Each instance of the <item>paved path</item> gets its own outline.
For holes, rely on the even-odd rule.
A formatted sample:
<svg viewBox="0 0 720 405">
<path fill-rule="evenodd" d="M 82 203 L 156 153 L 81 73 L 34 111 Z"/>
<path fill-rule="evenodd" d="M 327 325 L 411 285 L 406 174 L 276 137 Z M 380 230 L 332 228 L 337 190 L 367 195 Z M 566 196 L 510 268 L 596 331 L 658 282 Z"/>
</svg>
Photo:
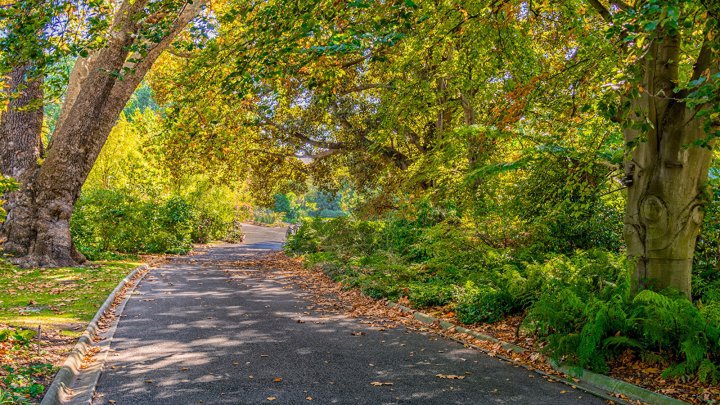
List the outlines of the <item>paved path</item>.
<svg viewBox="0 0 720 405">
<path fill-rule="evenodd" d="M 98 385 L 94 404 L 306 404 L 310 403 L 331 404 L 603 404 L 602 400 L 562 384 L 547 382 L 538 375 L 445 339 L 396 328 L 380 331 L 354 319 L 314 312 L 302 292 L 251 270 L 239 271 L 237 261 L 281 247 L 285 230 L 244 226 L 247 236 L 246 244 L 214 246 L 203 255 L 181 258 L 154 270 L 140 284 L 125 309 L 112 342 L 112 352 Z M 465 375 L 463 380 L 439 379 L 436 374 Z M 391 386 L 373 386 L 370 382 L 393 382 Z"/>
</svg>

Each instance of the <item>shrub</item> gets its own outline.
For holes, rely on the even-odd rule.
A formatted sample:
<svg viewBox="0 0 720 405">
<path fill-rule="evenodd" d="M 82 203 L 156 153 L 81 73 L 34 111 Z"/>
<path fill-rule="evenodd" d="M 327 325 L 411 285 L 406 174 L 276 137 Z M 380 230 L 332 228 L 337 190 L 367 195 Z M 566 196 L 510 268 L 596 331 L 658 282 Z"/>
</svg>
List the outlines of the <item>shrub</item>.
<svg viewBox="0 0 720 405">
<path fill-rule="evenodd" d="M 454 289 L 452 285 L 436 282 L 423 282 L 415 281 L 408 284 L 408 298 L 413 304 L 415 306 L 420 308 L 425 307 L 440 306 L 448 304 L 453 297 Z"/>
<path fill-rule="evenodd" d="M 283 213 L 276 213 L 271 210 L 262 208 L 258 208 L 253 210 L 253 221 L 256 223 L 266 225 L 278 225 L 282 223 Z"/>
<path fill-rule="evenodd" d="M 71 223 L 71 230 L 75 242 L 79 250 L 91 259 L 107 258 L 107 252 L 134 253 L 186 253 L 190 248 L 194 217 L 190 205 L 181 197 L 172 197 L 164 201 L 143 201 L 138 198 L 116 190 L 91 190 L 82 194 L 78 201 Z"/>
<path fill-rule="evenodd" d="M 320 251 L 320 238 L 321 232 L 318 231 L 324 227 L 320 219 L 311 219 L 310 220 L 304 221 L 295 234 L 289 236 L 284 247 L 287 252 L 295 254 L 308 253 L 315 253 Z"/>
<path fill-rule="evenodd" d="M 614 187 L 610 179 L 611 170 L 603 164 L 598 164 L 597 150 L 583 150 L 552 142 L 540 146 L 529 154 L 522 175 L 516 177 L 504 192 L 510 192 L 513 197 L 506 202 L 504 208 L 510 216 L 519 218 L 525 225 L 523 232 L 529 233 L 528 245 L 519 247 L 530 258 L 539 258 L 548 253 L 562 253 L 568 255 L 579 249 L 584 250 L 598 248 L 613 251 L 619 251 L 622 239 L 624 203 L 620 194 L 608 192 Z"/>
<path fill-rule="evenodd" d="M 231 222 L 230 228 L 226 232 L 222 239 L 223 241 L 231 243 L 241 243 L 244 239 L 245 235 L 242 229 L 242 223 L 237 218 Z"/>
<path fill-rule="evenodd" d="M 193 225 L 191 235 L 192 241 L 196 243 L 206 243 L 212 240 L 223 240 L 231 230 L 239 215 L 233 205 L 231 196 L 229 191 L 218 187 L 213 188 L 205 183 L 187 196 L 187 202 L 190 204 L 193 216 Z"/>
<path fill-rule="evenodd" d="M 698 238 L 694 257 L 693 268 L 694 275 L 692 284 L 693 298 L 703 302 L 720 301 L 720 181 L 718 164 L 717 161 L 713 170 L 714 175 L 709 182 L 709 189 L 706 195 L 705 215 L 701 233 Z"/>
<path fill-rule="evenodd" d="M 486 285 L 479 286 L 469 280 L 462 288 L 458 288 L 455 296 L 456 306 L 456 314 L 457 318 L 460 322 L 468 324 L 479 323 L 490 323 L 498 321 L 507 315 L 512 313 L 518 307 L 517 303 L 509 292 L 505 289 Z"/>
<path fill-rule="evenodd" d="M 701 311 L 684 297 L 678 294 L 661 294 L 647 290 L 639 293 L 633 300 L 633 309 L 636 316 L 636 321 L 644 343 L 650 348 L 661 352 L 669 351 L 668 356 L 679 355 L 674 364 L 664 371 L 663 377 L 683 377 L 697 374 L 701 381 L 712 380 L 715 384 L 720 377 L 719 366 L 713 359 L 717 359 L 720 354 L 720 323 L 705 317 Z M 709 311 L 705 313 L 712 315 Z"/>
<path fill-rule="evenodd" d="M 473 231 L 460 225 L 451 214 L 421 206 L 416 217 L 394 217 L 386 221 L 361 221 L 345 217 L 331 220 L 306 219 L 297 233 L 289 238 L 286 248 L 291 253 L 307 254 L 308 264 L 320 266 L 325 273 L 348 288 L 357 287 L 368 296 L 393 300 L 405 296 L 417 307 L 454 304 L 457 320 L 467 324 L 498 321 L 509 315 L 527 312 L 520 330 L 536 335 L 549 355 L 562 361 L 603 372 L 608 371 L 608 362 L 630 349 L 641 357 L 666 364 L 665 377 L 698 378 L 704 381 L 719 380 L 720 336 L 720 277 L 713 273 L 706 273 L 697 291 L 702 297 L 697 306 L 686 299 L 670 292 L 645 291 L 632 296 L 629 266 L 623 254 L 599 248 L 568 253 L 546 252 L 539 256 L 526 255 L 519 249 L 490 247 L 474 239 Z"/>
</svg>

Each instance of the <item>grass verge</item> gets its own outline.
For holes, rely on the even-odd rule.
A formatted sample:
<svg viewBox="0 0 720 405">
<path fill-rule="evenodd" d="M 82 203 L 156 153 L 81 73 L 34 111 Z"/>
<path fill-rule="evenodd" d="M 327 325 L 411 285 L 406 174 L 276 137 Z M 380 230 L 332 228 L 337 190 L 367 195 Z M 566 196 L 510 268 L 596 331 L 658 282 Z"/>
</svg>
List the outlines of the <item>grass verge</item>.
<svg viewBox="0 0 720 405">
<path fill-rule="evenodd" d="M 115 286 L 139 263 L 130 261 L 95 262 L 91 266 L 50 269 L 43 268 L 29 269 L 19 269 L 0 258 L 0 364 L 0 404 L 30 404 L 39 402 L 45 389 L 77 339 Z"/>
</svg>

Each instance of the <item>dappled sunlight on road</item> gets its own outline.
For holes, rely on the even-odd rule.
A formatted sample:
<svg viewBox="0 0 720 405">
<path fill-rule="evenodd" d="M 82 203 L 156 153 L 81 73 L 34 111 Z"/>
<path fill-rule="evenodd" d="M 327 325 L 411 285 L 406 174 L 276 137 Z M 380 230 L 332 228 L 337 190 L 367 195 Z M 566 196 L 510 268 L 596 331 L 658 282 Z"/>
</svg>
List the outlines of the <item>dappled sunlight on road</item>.
<svg viewBox="0 0 720 405">
<path fill-rule="evenodd" d="M 575 403 L 581 397 L 593 400 L 585 393 L 558 394 L 567 387 L 549 383 L 531 385 L 536 379 L 528 372 L 439 337 L 411 332 L 402 328 L 384 328 L 335 312 L 323 311 L 285 276 L 273 276 L 253 266 L 256 253 L 279 248 L 280 241 L 257 241 L 270 234 L 270 240 L 279 239 L 277 230 L 253 229 L 248 235 L 248 245 L 216 245 L 190 256 L 177 259 L 155 270 L 142 282 L 126 307 L 112 342 L 112 351 L 99 384 L 95 404 L 263 403 L 274 397 L 278 403 L 306 403 L 308 396 L 318 403 L 371 404 L 414 403 L 459 404 L 495 403 Z M 461 375 L 462 379 L 448 380 L 435 377 L 439 373 Z"/>
</svg>

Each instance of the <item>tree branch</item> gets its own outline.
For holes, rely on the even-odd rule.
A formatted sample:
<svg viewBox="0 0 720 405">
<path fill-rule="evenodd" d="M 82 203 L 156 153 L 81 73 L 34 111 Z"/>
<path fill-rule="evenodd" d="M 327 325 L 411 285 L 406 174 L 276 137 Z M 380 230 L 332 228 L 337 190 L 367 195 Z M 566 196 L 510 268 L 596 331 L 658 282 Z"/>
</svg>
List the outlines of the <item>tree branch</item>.
<svg viewBox="0 0 720 405">
<path fill-rule="evenodd" d="M 396 166 L 402 170 L 407 170 L 409 166 L 410 162 L 408 157 L 394 148 L 378 144 L 367 137 L 367 131 L 362 131 L 355 129 L 345 116 L 339 116 L 337 118 L 342 126 L 347 130 L 355 134 L 359 139 L 361 146 L 366 148 L 371 151 L 376 150 L 383 156 L 393 162 Z"/>
<path fill-rule="evenodd" d="M 604 20 L 608 22 L 612 22 L 612 16 L 609 10 L 598 0 L 587 0 L 590 4 L 600 15 Z"/>
<path fill-rule="evenodd" d="M 419 136 L 415 131 L 410 128 L 406 126 L 405 128 L 404 126 L 404 131 L 406 135 L 408 140 L 422 153 L 426 153 L 426 149 L 425 147 L 422 143 Z"/>
<path fill-rule="evenodd" d="M 710 68 L 713 60 L 713 51 L 709 41 L 706 36 L 701 47 L 701 49 L 697 59 L 694 65 L 693 70 L 692 80 L 696 80 L 700 78 L 704 71 Z"/>
<path fill-rule="evenodd" d="M 320 159 L 334 155 L 340 152 L 339 150 L 328 150 L 313 154 L 295 155 L 293 155 L 299 159 L 310 159 L 315 160 Z"/>
<path fill-rule="evenodd" d="M 280 132 L 302 142 L 302 144 L 295 143 L 296 146 L 300 147 L 308 145 L 315 147 L 336 151 L 337 150 L 347 149 L 347 144 L 340 142 L 330 142 L 315 140 L 304 134 L 296 130 L 287 128 L 284 127 L 267 118 L 261 118 L 261 125 L 269 126 L 274 128 Z"/>
<path fill-rule="evenodd" d="M 632 8 L 632 6 L 625 2 L 620 0 L 616 0 L 618 1 L 613 1 L 613 4 L 617 6 L 619 9 L 623 10 L 627 10 Z"/>
<path fill-rule="evenodd" d="M 183 59 L 189 59 L 193 57 L 194 55 L 190 52 L 185 52 L 178 50 L 174 47 L 170 47 L 166 49 L 166 52 L 176 57 Z"/>
<path fill-rule="evenodd" d="M 373 56 L 371 55 L 367 55 L 369 56 L 364 56 L 354 59 L 348 61 L 340 65 L 341 68 L 348 68 L 363 62 L 368 59 L 369 59 Z"/>
</svg>

